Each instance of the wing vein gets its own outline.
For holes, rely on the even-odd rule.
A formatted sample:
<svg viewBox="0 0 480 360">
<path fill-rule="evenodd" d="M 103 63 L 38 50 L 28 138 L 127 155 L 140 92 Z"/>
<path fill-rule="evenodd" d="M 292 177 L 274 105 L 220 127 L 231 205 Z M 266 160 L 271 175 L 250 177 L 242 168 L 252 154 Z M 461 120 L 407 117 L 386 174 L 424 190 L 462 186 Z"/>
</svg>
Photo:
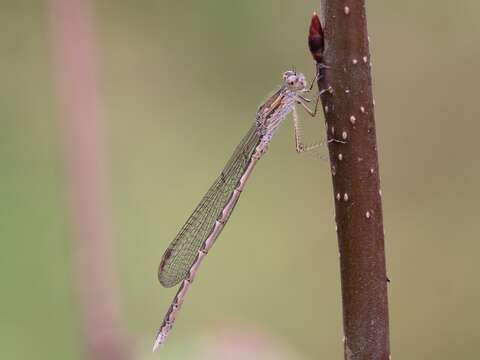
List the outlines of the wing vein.
<svg viewBox="0 0 480 360">
<path fill-rule="evenodd" d="M 233 192 L 246 169 L 257 146 L 261 140 L 261 136 L 258 131 L 256 124 L 253 124 L 238 146 L 220 174 L 209 189 L 177 235 L 173 240 L 165 252 L 160 263 L 158 276 L 161 284 L 166 287 L 174 286 L 184 279 L 193 263 L 198 252 L 209 235 L 216 221 L 231 197 Z"/>
</svg>

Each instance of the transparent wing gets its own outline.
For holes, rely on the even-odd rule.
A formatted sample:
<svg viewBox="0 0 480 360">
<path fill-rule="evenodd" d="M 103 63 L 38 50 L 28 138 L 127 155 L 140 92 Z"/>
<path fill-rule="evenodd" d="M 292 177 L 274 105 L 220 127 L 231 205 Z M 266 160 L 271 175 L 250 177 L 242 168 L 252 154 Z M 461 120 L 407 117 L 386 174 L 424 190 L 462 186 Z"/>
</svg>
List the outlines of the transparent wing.
<svg viewBox="0 0 480 360">
<path fill-rule="evenodd" d="M 254 124 L 247 133 L 235 150 L 233 154 L 220 175 L 215 181 L 174 239 L 166 250 L 159 265 L 158 277 L 161 284 L 166 287 L 174 286 L 184 279 L 193 263 L 198 252 L 209 234 L 217 219 L 228 202 L 239 180 L 245 171 L 260 140 L 260 136 L 257 132 L 256 124 Z"/>
</svg>

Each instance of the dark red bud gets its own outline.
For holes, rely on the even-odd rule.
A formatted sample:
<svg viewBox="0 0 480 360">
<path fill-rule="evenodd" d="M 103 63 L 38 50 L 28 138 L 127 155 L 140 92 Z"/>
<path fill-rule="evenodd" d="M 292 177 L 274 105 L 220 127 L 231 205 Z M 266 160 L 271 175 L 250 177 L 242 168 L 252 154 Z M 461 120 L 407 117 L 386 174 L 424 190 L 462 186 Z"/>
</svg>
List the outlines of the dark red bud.
<svg viewBox="0 0 480 360">
<path fill-rule="evenodd" d="M 317 14 L 314 12 L 312 16 L 309 32 L 308 42 L 309 48 L 313 57 L 317 63 L 323 63 L 324 40 L 324 36 L 323 31 L 320 20 Z"/>
</svg>

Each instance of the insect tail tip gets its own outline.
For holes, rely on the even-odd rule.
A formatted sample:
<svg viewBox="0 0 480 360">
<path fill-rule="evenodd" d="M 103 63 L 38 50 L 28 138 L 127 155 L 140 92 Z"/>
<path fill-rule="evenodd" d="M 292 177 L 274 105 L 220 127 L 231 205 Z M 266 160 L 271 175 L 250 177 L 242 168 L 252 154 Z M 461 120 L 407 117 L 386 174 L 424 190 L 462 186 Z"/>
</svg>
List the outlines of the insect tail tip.
<svg viewBox="0 0 480 360">
<path fill-rule="evenodd" d="M 162 342 L 162 338 L 161 336 L 157 336 L 154 343 L 152 350 L 152 352 L 155 352 L 161 344 Z"/>
</svg>

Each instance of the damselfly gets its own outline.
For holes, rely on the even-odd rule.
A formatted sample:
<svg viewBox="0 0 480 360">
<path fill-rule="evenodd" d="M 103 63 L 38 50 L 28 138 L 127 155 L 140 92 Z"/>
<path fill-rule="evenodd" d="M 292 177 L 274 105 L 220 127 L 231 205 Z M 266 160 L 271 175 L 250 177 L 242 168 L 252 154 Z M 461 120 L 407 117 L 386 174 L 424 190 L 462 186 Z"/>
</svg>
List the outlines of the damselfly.
<svg viewBox="0 0 480 360">
<path fill-rule="evenodd" d="M 296 148 L 298 152 L 308 151 L 320 145 L 304 146 L 303 137 L 295 107 L 299 103 L 312 117 L 316 114 L 319 96 L 317 97 L 314 110 L 310 109 L 305 103 L 313 101 L 301 95 L 310 91 L 313 86 L 307 87 L 304 75 L 293 71 L 286 71 L 283 76 L 283 84 L 278 91 L 269 98 L 258 110 L 255 121 L 236 149 L 220 175 L 208 191 L 164 253 L 159 266 L 158 277 L 161 284 L 166 287 L 171 287 L 182 282 L 166 314 L 157 334 L 154 345 L 153 350 L 163 343 L 172 327 L 180 307 L 200 265 L 228 220 L 253 169 L 266 150 L 276 130 L 289 113 L 293 113 Z"/>
</svg>

